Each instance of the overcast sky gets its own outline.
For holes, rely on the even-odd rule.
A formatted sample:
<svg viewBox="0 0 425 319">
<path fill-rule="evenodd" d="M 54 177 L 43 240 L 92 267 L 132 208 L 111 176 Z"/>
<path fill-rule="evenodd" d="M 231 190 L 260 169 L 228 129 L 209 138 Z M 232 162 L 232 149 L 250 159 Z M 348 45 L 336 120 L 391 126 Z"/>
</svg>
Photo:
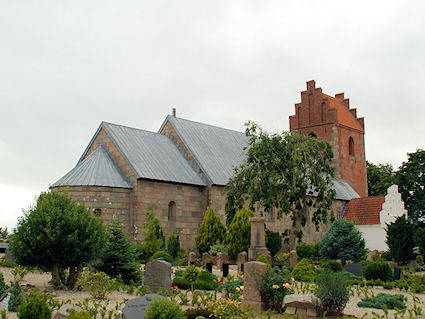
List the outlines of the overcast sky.
<svg viewBox="0 0 425 319">
<path fill-rule="evenodd" d="M 270 131 L 289 129 L 288 117 L 294 113 L 294 104 L 300 102 L 300 92 L 305 90 L 305 82 L 313 79 L 329 96 L 343 91 L 353 107 L 357 107 L 359 116 L 365 116 L 366 159 L 374 163 L 391 163 L 396 168 L 407 158 L 405 154 L 424 147 L 425 125 L 425 4 L 424 0 L 394 1 L 316 1 L 180 0 L 130 1 L 86 0 L 58 1 L 2 0 L 0 6 L 0 225 L 14 227 L 22 208 L 26 209 L 38 194 L 73 168 L 101 122 L 106 121 L 153 131 L 157 131 L 172 107 L 176 107 L 178 117 L 242 131 L 247 120 L 254 120 Z"/>
</svg>

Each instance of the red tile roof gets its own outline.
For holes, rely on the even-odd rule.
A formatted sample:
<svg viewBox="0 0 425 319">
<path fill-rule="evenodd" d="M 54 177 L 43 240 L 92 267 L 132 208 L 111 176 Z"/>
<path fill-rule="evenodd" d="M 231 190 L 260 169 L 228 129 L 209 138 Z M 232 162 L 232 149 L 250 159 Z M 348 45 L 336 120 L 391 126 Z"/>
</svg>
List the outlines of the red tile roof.
<svg viewBox="0 0 425 319">
<path fill-rule="evenodd" d="M 385 196 L 378 196 L 374 197 L 355 198 L 350 201 L 346 210 L 344 216 L 347 220 L 351 222 L 355 217 L 358 225 L 369 225 L 380 224 L 379 214 L 382 209 L 382 206 L 385 201 Z"/>
<path fill-rule="evenodd" d="M 330 102 L 330 108 L 334 108 L 337 109 L 337 113 L 338 121 L 339 123 L 352 128 L 359 130 L 363 130 L 363 129 L 349 110 L 339 99 L 333 97 L 323 93 L 322 94 L 324 98 L 329 98 Z"/>
</svg>

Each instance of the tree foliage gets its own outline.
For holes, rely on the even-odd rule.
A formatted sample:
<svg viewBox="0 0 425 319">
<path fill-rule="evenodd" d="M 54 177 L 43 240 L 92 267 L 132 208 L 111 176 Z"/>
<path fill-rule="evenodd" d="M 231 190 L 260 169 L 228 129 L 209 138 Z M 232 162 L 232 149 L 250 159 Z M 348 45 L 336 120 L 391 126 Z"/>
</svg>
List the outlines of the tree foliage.
<svg viewBox="0 0 425 319">
<path fill-rule="evenodd" d="M 52 283 L 56 286 L 65 285 L 72 289 L 77 279 L 81 265 L 95 259 L 104 247 L 105 233 L 102 220 L 93 217 L 85 207 L 72 202 L 66 194 L 57 192 L 45 192 L 39 196 L 34 207 L 30 207 L 18 221 L 17 229 L 10 239 L 10 248 L 13 255 L 19 265 L 36 267 L 52 271 Z M 68 270 L 69 276 L 65 276 L 65 270 Z"/>
<path fill-rule="evenodd" d="M 415 224 L 425 224 L 425 170 L 425 150 L 419 149 L 414 153 L 408 153 L 408 160 L 402 164 L 396 174 L 396 181 L 399 187 L 399 192 L 400 192 L 409 216 Z"/>
<path fill-rule="evenodd" d="M 396 219 L 393 223 L 387 225 L 386 236 L 386 242 L 390 250 L 392 257 L 394 261 L 406 264 L 412 259 L 413 250 L 414 246 L 414 234 L 415 230 L 414 225 L 411 220 L 402 215 Z"/>
<path fill-rule="evenodd" d="M 416 230 L 414 236 L 414 240 L 416 247 L 417 245 L 420 249 L 420 254 L 423 256 L 425 256 L 425 227 L 421 227 L 417 229 Z"/>
<path fill-rule="evenodd" d="M 212 207 L 207 207 L 203 220 L 197 234 L 195 238 L 195 243 L 196 247 L 201 255 L 205 252 L 208 252 L 211 246 L 218 240 L 221 242 L 225 242 L 226 229 L 218 216 Z"/>
<path fill-rule="evenodd" d="M 266 246 L 270 253 L 273 258 L 279 252 L 282 247 L 282 239 L 281 235 L 277 232 L 274 232 L 270 230 L 266 230 L 265 233 L 265 238 Z"/>
<path fill-rule="evenodd" d="M 239 253 L 245 251 L 247 252 L 250 246 L 251 228 L 251 224 L 249 218 L 254 216 L 253 211 L 247 209 L 243 205 L 242 209 L 237 212 L 229 226 L 228 231 L 226 236 L 227 246 L 227 251 L 229 256 L 231 260 L 236 260 Z"/>
<path fill-rule="evenodd" d="M 297 236 L 302 235 L 302 229 L 308 217 L 308 211 L 312 212 L 311 219 L 318 229 L 321 222 L 327 222 L 328 213 L 336 193 L 332 188 L 333 183 L 334 169 L 331 163 L 333 155 L 330 143 L 309 137 L 287 132 L 269 134 L 263 131 L 257 124 L 249 122 L 245 132 L 249 140 L 246 160 L 235 170 L 234 177 L 230 179 L 226 186 L 227 196 L 226 213 L 228 221 L 236 210 L 240 209 L 245 200 L 249 201 L 252 208 L 257 203 L 266 210 L 276 207 L 278 211 L 278 219 L 284 214 L 289 215 L 294 222 L 289 234 L 290 249 L 295 250 Z"/>
<path fill-rule="evenodd" d="M 140 272 L 139 267 L 135 260 L 135 248 L 130 242 L 128 237 L 123 230 L 123 225 L 121 221 L 118 217 L 114 216 L 109 225 L 107 233 L 108 235 L 106 247 L 100 257 L 100 263 L 95 268 L 113 278 L 121 278 L 125 284 L 141 282 Z"/>
<path fill-rule="evenodd" d="M 387 189 L 395 183 L 395 172 L 391 164 L 380 164 L 376 165 L 367 161 L 367 171 L 368 193 L 369 196 L 383 196 L 387 195 Z"/>
<path fill-rule="evenodd" d="M 174 259 L 177 258 L 181 250 L 180 245 L 180 241 L 178 233 L 177 235 L 173 230 L 173 233 L 169 236 L 167 244 L 167 250 L 168 252 Z"/>
<path fill-rule="evenodd" d="M 332 224 L 330 229 L 325 234 L 319 245 L 320 254 L 324 257 L 332 259 L 341 259 L 343 264 L 347 261 L 351 260 L 356 261 L 360 259 L 366 252 L 365 246 L 365 242 L 360 231 L 355 228 L 354 224 L 349 222 L 343 218 L 337 218 Z"/>
<path fill-rule="evenodd" d="M 143 222 L 143 227 L 144 245 L 147 252 L 149 258 L 157 251 L 164 248 L 165 243 L 165 239 L 159 219 L 155 217 L 155 213 L 153 209 L 149 208 L 146 214 L 144 224 Z"/>
</svg>

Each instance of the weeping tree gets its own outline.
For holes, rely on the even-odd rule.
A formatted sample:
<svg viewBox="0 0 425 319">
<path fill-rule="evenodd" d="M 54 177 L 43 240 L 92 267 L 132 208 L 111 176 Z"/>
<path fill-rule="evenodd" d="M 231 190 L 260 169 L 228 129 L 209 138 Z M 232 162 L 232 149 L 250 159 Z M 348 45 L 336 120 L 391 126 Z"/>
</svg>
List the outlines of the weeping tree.
<svg viewBox="0 0 425 319">
<path fill-rule="evenodd" d="M 39 268 L 52 273 L 52 283 L 55 287 L 66 286 L 73 289 L 83 264 L 95 260 L 103 249 L 106 236 L 102 220 L 92 216 L 88 209 L 71 201 L 65 193 L 53 192 L 45 192 L 39 196 L 34 206 L 29 208 L 19 220 L 16 231 L 10 238 L 10 247 L 12 254 L 19 265 Z"/>
<path fill-rule="evenodd" d="M 318 229 L 321 222 L 328 222 L 328 212 L 331 207 L 335 194 L 333 187 L 334 169 L 332 165 L 333 154 L 330 144 L 325 141 L 320 141 L 314 138 L 287 132 L 269 134 L 263 131 L 260 126 L 252 122 L 247 122 L 245 133 L 249 140 L 246 159 L 239 167 L 235 168 L 235 174 L 229 181 L 225 188 L 227 196 L 226 213 L 228 220 L 240 209 L 245 201 L 249 202 L 251 206 L 257 205 L 264 210 L 269 210 L 275 207 L 278 212 L 278 219 L 285 215 L 291 218 L 293 223 L 289 231 L 289 244 L 291 250 L 296 250 L 296 239 L 302 237 L 302 228 L 307 223 L 308 211 L 312 212 L 311 219 Z"/>
</svg>

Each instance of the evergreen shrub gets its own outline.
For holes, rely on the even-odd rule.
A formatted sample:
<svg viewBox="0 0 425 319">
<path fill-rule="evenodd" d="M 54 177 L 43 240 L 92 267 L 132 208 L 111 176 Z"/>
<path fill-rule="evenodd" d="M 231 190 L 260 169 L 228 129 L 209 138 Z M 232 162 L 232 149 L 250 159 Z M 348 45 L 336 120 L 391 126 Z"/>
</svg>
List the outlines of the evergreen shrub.
<svg viewBox="0 0 425 319">
<path fill-rule="evenodd" d="M 314 268 L 315 267 L 310 264 L 309 264 L 307 259 L 302 259 L 294 268 L 292 272 L 292 277 L 296 280 L 306 282 L 313 282 L 315 279 L 316 273 Z"/>
<path fill-rule="evenodd" d="M 380 293 L 377 296 L 373 297 L 368 297 L 361 300 L 358 304 L 358 307 L 383 309 L 383 305 L 384 306 L 388 309 L 404 309 L 407 307 L 404 303 L 404 296 L 400 294 L 394 295 Z"/>
<path fill-rule="evenodd" d="M 102 272 L 91 272 L 85 269 L 82 273 L 78 281 L 78 285 L 84 290 L 88 291 L 94 299 L 104 299 L 105 295 L 113 291 L 117 288 L 117 280 L 114 278 L 111 279 L 108 275 Z"/>
<path fill-rule="evenodd" d="M 282 247 L 282 238 L 281 236 L 278 232 L 274 232 L 270 230 L 266 230 L 265 232 L 265 236 L 266 246 L 270 253 L 273 258 L 279 252 Z"/>
<path fill-rule="evenodd" d="M 195 244 L 201 256 L 204 252 L 208 252 L 211 246 L 218 240 L 221 242 L 225 241 L 226 228 L 225 227 L 216 213 L 212 207 L 208 207 L 205 213 L 204 218 L 202 222 L 198 232 L 195 237 Z"/>
<path fill-rule="evenodd" d="M 345 280 L 341 279 L 341 272 L 336 273 L 329 270 L 325 270 L 317 273 L 316 283 L 318 287 L 314 294 L 319 298 L 319 308 L 321 313 L 325 313 L 325 311 L 327 315 L 341 315 L 349 299 L 350 294 L 350 290 Z"/>
<path fill-rule="evenodd" d="M 296 249 L 298 257 L 299 258 L 301 259 L 306 258 L 313 258 L 317 259 L 320 258 L 319 247 L 319 243 L 314 244 L 310 244 L 302 243 L 304 244 L 300 244 L 296 245 Z"/>
<path fill-rule="evenodd" d="M 216 256 L 219 253 L 226 253 L 227 251 L 226 246 L 224 244 L 217 240 L 215 244 L 212 245 L 208 253 L 208 254 L 212 256 Z"/>
<path fill-rule="evenodd" d="M 167 243 L 167 249 L 168 253 L 172 256 L 173 259 L 176 259 L 178 256 L 181 250 L 180 245 L 179 235 L 174 232 L 169 236 Z"/>
<path fill-rule="evenodd" d="M 264 254 L 262 254 L 258 256 L 256 260 L 256 261 L 264 263 L 268 265 L 269 265 L 269 262 L 267 258 Z"/>
<path fill-rule="evenodd" d="M 162 259 L 170 263 L 174 262 L 173 261 L 173 257 L 167 252 L 162 250 L 160 250 L 156 252 L 151 256 L 150 261 L 158 259 Z"/>
<path fill-rule="evenodd" d="M 425 227 L 421 227 L 415 230 L 414 239 L 415 245 L 419 247 L 421 256 L 422 255 L 425 255 Z"/>
<path fill-rule="evenodd" d="M 110 277 L 119 278 L 126 284 L 135 283 L 139 283 L 141 280 L 141 273 L 138 265 L 135 260 L 136 259 L 135 254 L 134 245 L 131 244 L 128 237 L 123 231 L 123 225 L 120 219 L 114 216 L 108 227 L 108 237 L 105 250 L 103 252 L 100 257 L 100 264 L 95 266 L 96 270 L 103 272 Z"/>
<path fill-rule="evenodd" d="M 147 260 L 157 251 L 164 248 L 165 243 L 165 239 L 163 233 L 162 227 L 161 227 L 159 219 L 155 217 L 155 211 L 150 207 L 146 213 L 145 220 L 142 226 L 143 226 L 144 249 L 145 249 L 148 256 Z"/>
<path fill-rule="evenodd" d="M 15 282 L 12 287 L 11 292 L 10 298 L 8 302 L 8 310 L 16 312 L 18 310 L 18 306 L 22 303 L 23 298 L 22 297 L 22 290 L 20 285 L 19 282 Z"/>
<path fill-rule="evenodd" d="M 214 301 L 207 304 L 207 308 L 212 314 L 213 318 L 228 319 L 243 319 L 250 318 L 250 311 L 248 307 L 243 306 L 241 302 L 236 300 L 226 299 L 218 299 Z"/>
<path fill-rule="evenodd" d="M 404 214 L 396 219 L 393 223 L 387 225 L 386 236 L 386 242 L 390 250 L 392 258 L 397 262 L 401 263 L 406 264 L 411 260 L 413 255 L 414 241 L 414 226 L 411 220 L 407 219 Z"/>
<path fill-rule="evenodd" d="M 342 271 L 342 264 L 335 260 L 325 260 L 321 262 L 320 265 L 323 268 L 328 269 L 333 271 L 336 272 Z"/>
<path fill-rule="evenodd" d="M 387 262 L 369 262 L 364 266 L 363 271 L 363 276 L 364 276 L 366 280 L 375 280 L 379 279 L 384 282 L 392 281 L 393 279 L 393 273 L 392 269 L 388 264 Z"/>
<path fill-rule="evenodd" d="M 49 306 L 49 298 L 52 298 L 47 295 L 37 291 L 36 289 L 32 289 L 28 296 L 26 298 L 21 304 L 18 308 L 18 319 L 50 319 L 52 314 L 52 310 Z"/>
<path fill-rule="evenodd" d="M 184 319 L 186 318 L 182 309 L 179 305 L 165 298 L 160 300 L 156 298 L 146 309 L 146 314 L 145 318 L 148 319 Z"/>
<path fill-rule="evenodd" d="M 239 253 L 244 251 L 248 251 L 250 244 L 251 228 L 251 224 L 249 218 L 254 216 L 253 211 L 246 209 L 244 205 L 243 208 L 237 212 L 229 226 L 228 231 L 226 236 L 227 246 L 227 251 L 229 256 L 231 260 L 236 260 Z"/>
<path fill-rule="evenodd" d="M 73 309 L 72 309 L 67 319 L 92 319 L 92 316 L 88 313 L 90 312 L 84 311 L 80 311 L 78 312 Z"/>
<path fill-rule="evenodd" d="M 8 287 L 5 282 L 4 279 L 3 273 L 0 273 L 0 295 L 2 295 L 8 288 Z"/>
</svg>

